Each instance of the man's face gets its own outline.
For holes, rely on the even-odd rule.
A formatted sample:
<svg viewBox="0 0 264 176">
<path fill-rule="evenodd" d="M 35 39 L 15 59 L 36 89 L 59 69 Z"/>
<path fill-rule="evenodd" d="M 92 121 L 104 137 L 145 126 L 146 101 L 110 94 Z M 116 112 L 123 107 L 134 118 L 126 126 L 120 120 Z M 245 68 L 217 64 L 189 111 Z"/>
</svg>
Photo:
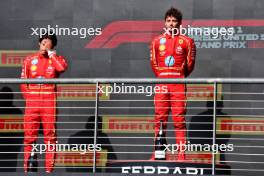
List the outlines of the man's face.
<svg viewBox="0 0 264 176">
<path fill-rule="evenodd" d="M 167 29 L 171 28 L 169 29 L 175 28 L 179 28 L 181 24 L 176 18 L 172 16 L 168 16 L 165 21 L 165 26 Z"/>
<path fill-rule="evenodd" d="M 52 41 L 49 39 L 43 39 L 39 44 L 40 49 L 39 47 L 39 49 L 41 54 L 43 55 L 47 54 L 47 50 L 49 50 L 53 48 Z"/>
</svg>

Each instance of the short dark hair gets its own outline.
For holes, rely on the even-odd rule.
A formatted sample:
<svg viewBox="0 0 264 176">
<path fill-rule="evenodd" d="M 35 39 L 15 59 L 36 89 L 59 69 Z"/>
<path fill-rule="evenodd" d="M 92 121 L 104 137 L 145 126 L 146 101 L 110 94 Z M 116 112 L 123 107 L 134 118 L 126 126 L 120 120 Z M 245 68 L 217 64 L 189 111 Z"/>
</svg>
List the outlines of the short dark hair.
<svg viewBox="0 0 264 176">
<path fill-rule="evenodd" d="M 51 35 L 48 31 L 47 33 L 39 37 L 39 42 L 40 44 L 42 40 L 45 39 L 50 39 L 52 42 L 53 47 L 55 47 L 57 44 L 57 38 L 55 34 L 53 34 Z"/>
<path fill-rule="evenodd" d="M 166 20 L 166 18 L 171 16 L 175 17 L 178 21 L 179 22 L 183 21 L 182 20 L 182 12 L 179 10 L 173 7 L 170 8 L 170 10 L 169 8 L 165 14 L 164 20 Z"/>
</svg>

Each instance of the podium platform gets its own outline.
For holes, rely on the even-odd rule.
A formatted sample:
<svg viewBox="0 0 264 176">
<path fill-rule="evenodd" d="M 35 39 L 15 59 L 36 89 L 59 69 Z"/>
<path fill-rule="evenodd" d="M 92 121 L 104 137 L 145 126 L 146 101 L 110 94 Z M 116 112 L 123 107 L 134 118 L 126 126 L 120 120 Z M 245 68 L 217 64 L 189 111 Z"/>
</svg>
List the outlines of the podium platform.
<svg viewBox="0 0 264 176">
<path fill-rule="evenodd" d="M 187 162 L 167 161 L 159 161 L 153 160 L 155 161 L 149 160 L 150 161 L 144 160 L 121 160 L 123 161 L 118 160 L 120 161 L 110 162 L 108 163 L 108 167 L 107 172 L 113 173 L 132 174 L 156 174 L 161 175 L 159 174 L 168 175 L 211 175 L 212 171 L 212 164 L 196 163 Z M 230 166 L 222 164 L 217 164 L 216 166 L 215 173 L 218 175 L 230 175 Z"/>
</svg>

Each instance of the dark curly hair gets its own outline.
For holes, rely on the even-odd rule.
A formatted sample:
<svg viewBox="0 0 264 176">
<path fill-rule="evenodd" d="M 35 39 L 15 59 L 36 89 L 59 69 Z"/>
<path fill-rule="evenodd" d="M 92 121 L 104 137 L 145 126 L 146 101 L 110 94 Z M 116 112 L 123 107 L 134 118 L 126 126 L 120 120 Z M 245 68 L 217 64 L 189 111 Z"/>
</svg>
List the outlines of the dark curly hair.
<svg viewBox="0 0 264 176">
<path fill-rule="evenodd" d="M 46 33 L 46 34 L 39 37 L 39 42 L 40 44 L 42 40 L 45 39 L 50 39 L 52 42 L 53 47 L 55 47 L 57 44 L 57 38 L 55 34 L 51 34 L 53 35 L 49 34 L 49 32 Z"/>
<path fill-rule="evenodd" d="M 170 8 L 170 10 L 169 8 L 165 14 L 164 20 L 166 20 L 166 18 L 171 16 L 175 17 L 178 21 L 180 24 L 182 20 L 182 12 L 179 10 L 173 7 Z"/>
</svg>

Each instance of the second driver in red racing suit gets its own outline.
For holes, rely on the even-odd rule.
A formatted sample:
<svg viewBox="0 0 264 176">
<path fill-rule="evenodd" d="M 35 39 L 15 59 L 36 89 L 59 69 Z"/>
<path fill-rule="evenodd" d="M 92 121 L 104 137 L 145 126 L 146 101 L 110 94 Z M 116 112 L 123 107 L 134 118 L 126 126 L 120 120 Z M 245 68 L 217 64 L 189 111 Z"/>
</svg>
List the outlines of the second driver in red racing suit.
<svg viewBox="0 0 264 176">
<path fill-rule="evenodd" d="M 26 100 L 26 104 L 24 120 L 24 169 L 26 173 L 28 170 L 28 162 L 33 147 L 32 145 L 36 142 L 38 135 L 38 131 L 41 123 L 42 123 L 44 136 L 44 142 L 47 148 L 49 144 L 56 144 L 56 124 L 56 88 L 54 84 L 21 84 L 21 90 L 23 94 L 24 99 Z M 39 41 L 40 49 L 37 53 L 32 55 L 25 58 L 22 69 L 21 78 L 30 79 L 49 79 L 58 77 L 59 73 L 63 72 L 67 69 L 67 64 L 65 60 L 62 56 L 58 56 L 53 48 L 56 44 L 57 40 L 55 35 L 44 35 Z M 55 149 L 51 146 L 48 152 L 46 149 L 46 158 L 45 162 L 46 172 L 49 173 L 53 170 L 55 157 Z"/>
<path fill-rule="evenodd" d="M 152 41 L 151 48 L 151 65 L 154 72 L 157 78 L 184 78 L 188 76 L 193 70 L 195 62 L 196 48 L 193 39 L 183 35 L 178 34 L 176 35 L 172 35 L 172 31 L 166 30 L 168 31 L 157 37 Z M 185 84 L 157 84 L 156 86 L 162 87 L 166 86 L 167 90 L 167 93 L 155 93 L 154 101 L 155 107 L 155 137 L 158 133 L 160 128 L 160 121 L 163 121 L 163 129 L 166 129 L 167 126 L 168 116 L 171 109 L 172 114 L 172 118 L 175 131 L 176 144 L 180 145 L 186 143 L 186 127 L 185 123 L 186 103 L 186 99 L 185 94 L 186 88 Z M 179 28 L 182 19 L 181 12 L 176 9 L 172 8 L 166 12 L 165 17 L 165 25 L 166 29 Z M 185 153 L 178 150 L 178 160 L 185 160 Z"/>
</svg>

